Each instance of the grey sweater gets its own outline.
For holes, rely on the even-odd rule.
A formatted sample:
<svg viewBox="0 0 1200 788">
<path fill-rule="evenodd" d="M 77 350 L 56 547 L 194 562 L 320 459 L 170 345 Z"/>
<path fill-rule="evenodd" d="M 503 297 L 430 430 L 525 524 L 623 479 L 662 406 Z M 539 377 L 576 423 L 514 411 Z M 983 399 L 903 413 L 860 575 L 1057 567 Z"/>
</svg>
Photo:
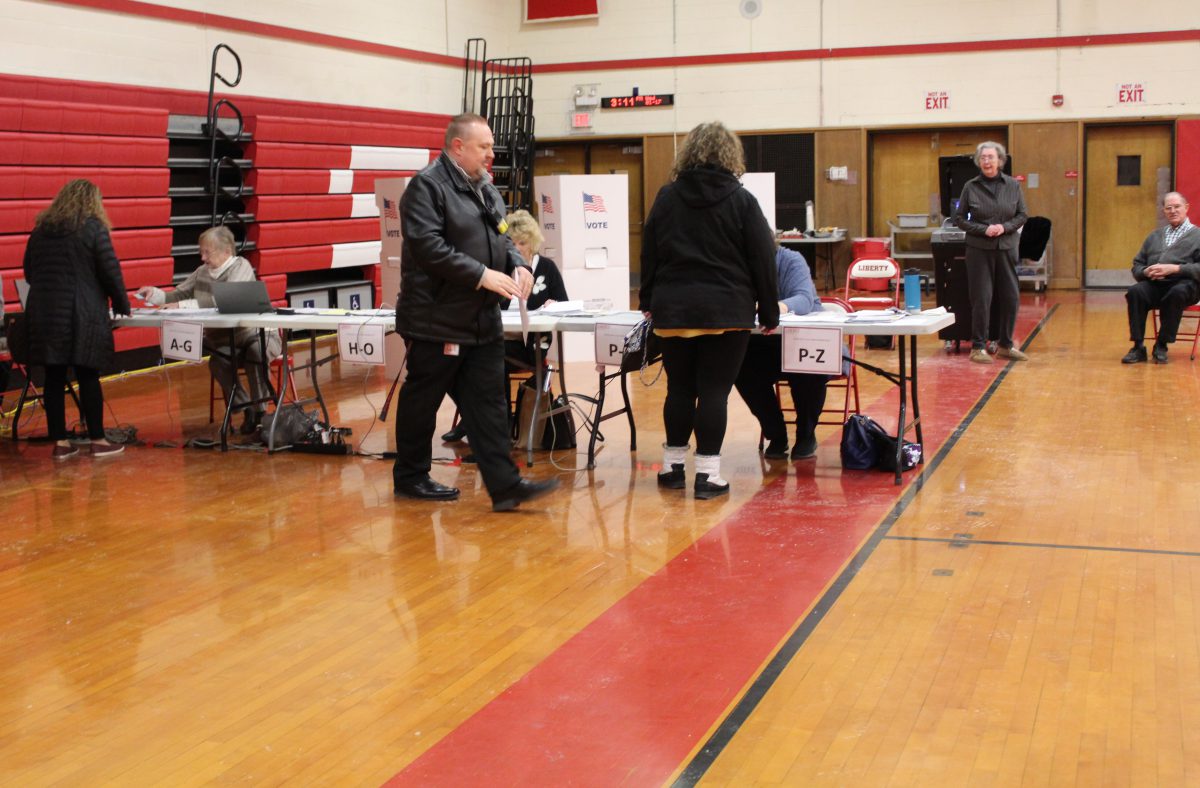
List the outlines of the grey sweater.
<svg viewBox="0 0 1200 788">
<path fill-rule="evenodd" d="M 1159 263 L 1177 264 L 1181 266 L 1179 277 L 1185 276 L 1200 281 L 1200 228 L 1192 226 L 1170 248 L 1165 245 L 1165 227 L 1157 228 L 1148 235 L 1139 251 L 1133 259 L 1132 273 L 1136 281 L 1142 281 L 1147 279 L 1144 271 L 1147 266 Z"/>
<path fill-rule="evenodd" d="M 1000 172 L 996 178 L 989 179 L 981 174 L 964 184 L 954 221 L 955 225 L 966 232 L 966 246 L 981 249 L 1017 249 L 1019 237 L 1017 231 L 1027 220 L 1026 206 L 1019 182 Z M 997 237 L 987 237 L 986 232 L 990 224 L 1002 224 L 1005 232 Z"/>
</svg>

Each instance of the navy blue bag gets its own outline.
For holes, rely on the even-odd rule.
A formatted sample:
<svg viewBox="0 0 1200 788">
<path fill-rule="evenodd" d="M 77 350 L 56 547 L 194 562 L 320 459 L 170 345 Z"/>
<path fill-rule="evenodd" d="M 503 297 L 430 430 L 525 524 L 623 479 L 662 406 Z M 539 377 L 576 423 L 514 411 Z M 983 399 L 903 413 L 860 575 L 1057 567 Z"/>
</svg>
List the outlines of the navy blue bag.
<svg viewBox="0 0 1200 788">
<path fill-rule="evenodd" d="M 843 468 L 853 470 L 867 470 L 879 466 L 881 438 L 889 437 L 884 429 L 870 417 L 860 414 L 853 414 L 844 424 L 841 442 L 841 459 Z"/>
</svg>

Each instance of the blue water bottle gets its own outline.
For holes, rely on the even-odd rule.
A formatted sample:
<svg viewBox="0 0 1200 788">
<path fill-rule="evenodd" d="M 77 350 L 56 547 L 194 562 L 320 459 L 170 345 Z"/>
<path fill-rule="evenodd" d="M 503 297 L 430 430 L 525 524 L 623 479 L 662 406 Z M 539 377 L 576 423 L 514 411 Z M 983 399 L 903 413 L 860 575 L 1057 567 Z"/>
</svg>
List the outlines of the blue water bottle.
<svg viewBox="0 0 1200 788">
<path fill-rule="evenodd" d="M 919 269 L 913 268 L 905 269 L 904 276 L 904 294 L 905 310 L 911 314 L 917 314 L 921 312 L 921 302 L 920 273 Z"/>
</svg>

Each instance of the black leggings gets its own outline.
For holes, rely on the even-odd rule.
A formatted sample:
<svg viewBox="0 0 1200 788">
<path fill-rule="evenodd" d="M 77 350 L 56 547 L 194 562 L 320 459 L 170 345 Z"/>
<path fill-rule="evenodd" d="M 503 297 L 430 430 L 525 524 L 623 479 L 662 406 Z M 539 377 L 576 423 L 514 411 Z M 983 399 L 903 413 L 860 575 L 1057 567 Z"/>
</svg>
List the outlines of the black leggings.
<svg viewBox="0 0 1200 788">
<path fill-rule="evenodd" d="M 667 445 L 677 447 L 687 445 L 694 430 L 696 438 L 696 452 L 701 455 L 720 455 L 727 424 L 727 400 L 743 361 L 750 335 L 750 331 L 731 331 L 720 334 L 704 335 L 692 338 L 664 337 L 661 342 L 664 368 L 667 376 L 667 393 L 663 411 Z"/>
<path fill-rule="evenodd" d="M 65 440 L 67 436 L 65 418 L 65 393 L 68 365 L 46 365 L 45 370 L 45 380 L 43 390 L 43 402 L 47 419 L 49 438 L 54 441 Z M 81 412 L 90 439 L 99 440 L 105 437 L 103 423 L 103 397 L 98 369 L 75 365 L 74 369 L 79 390 Z"/>
</svg>

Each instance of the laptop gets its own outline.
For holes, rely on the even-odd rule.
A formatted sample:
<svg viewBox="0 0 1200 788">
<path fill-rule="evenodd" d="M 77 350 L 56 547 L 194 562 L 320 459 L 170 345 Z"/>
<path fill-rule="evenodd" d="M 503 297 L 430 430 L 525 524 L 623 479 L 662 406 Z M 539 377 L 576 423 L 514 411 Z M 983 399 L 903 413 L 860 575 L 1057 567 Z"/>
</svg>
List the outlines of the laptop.
<svg viewBox="0 0 1200 788">
<path fill-rule="evenodd" d="M 26 280 L 21 279 L 14 280 L 19 302 L 23 310 L 27 308 L 27 301 L 30 290 L 30 286 Z"/>
<path fill-rule="evenodd" d="M 213 282 L 213 296 L 218 312 L 224 314 L 250 314 L 271 313 L 275 311 L 269 299 L 265 283 L 258 280 L 253 281 Z"/>
</svg>

